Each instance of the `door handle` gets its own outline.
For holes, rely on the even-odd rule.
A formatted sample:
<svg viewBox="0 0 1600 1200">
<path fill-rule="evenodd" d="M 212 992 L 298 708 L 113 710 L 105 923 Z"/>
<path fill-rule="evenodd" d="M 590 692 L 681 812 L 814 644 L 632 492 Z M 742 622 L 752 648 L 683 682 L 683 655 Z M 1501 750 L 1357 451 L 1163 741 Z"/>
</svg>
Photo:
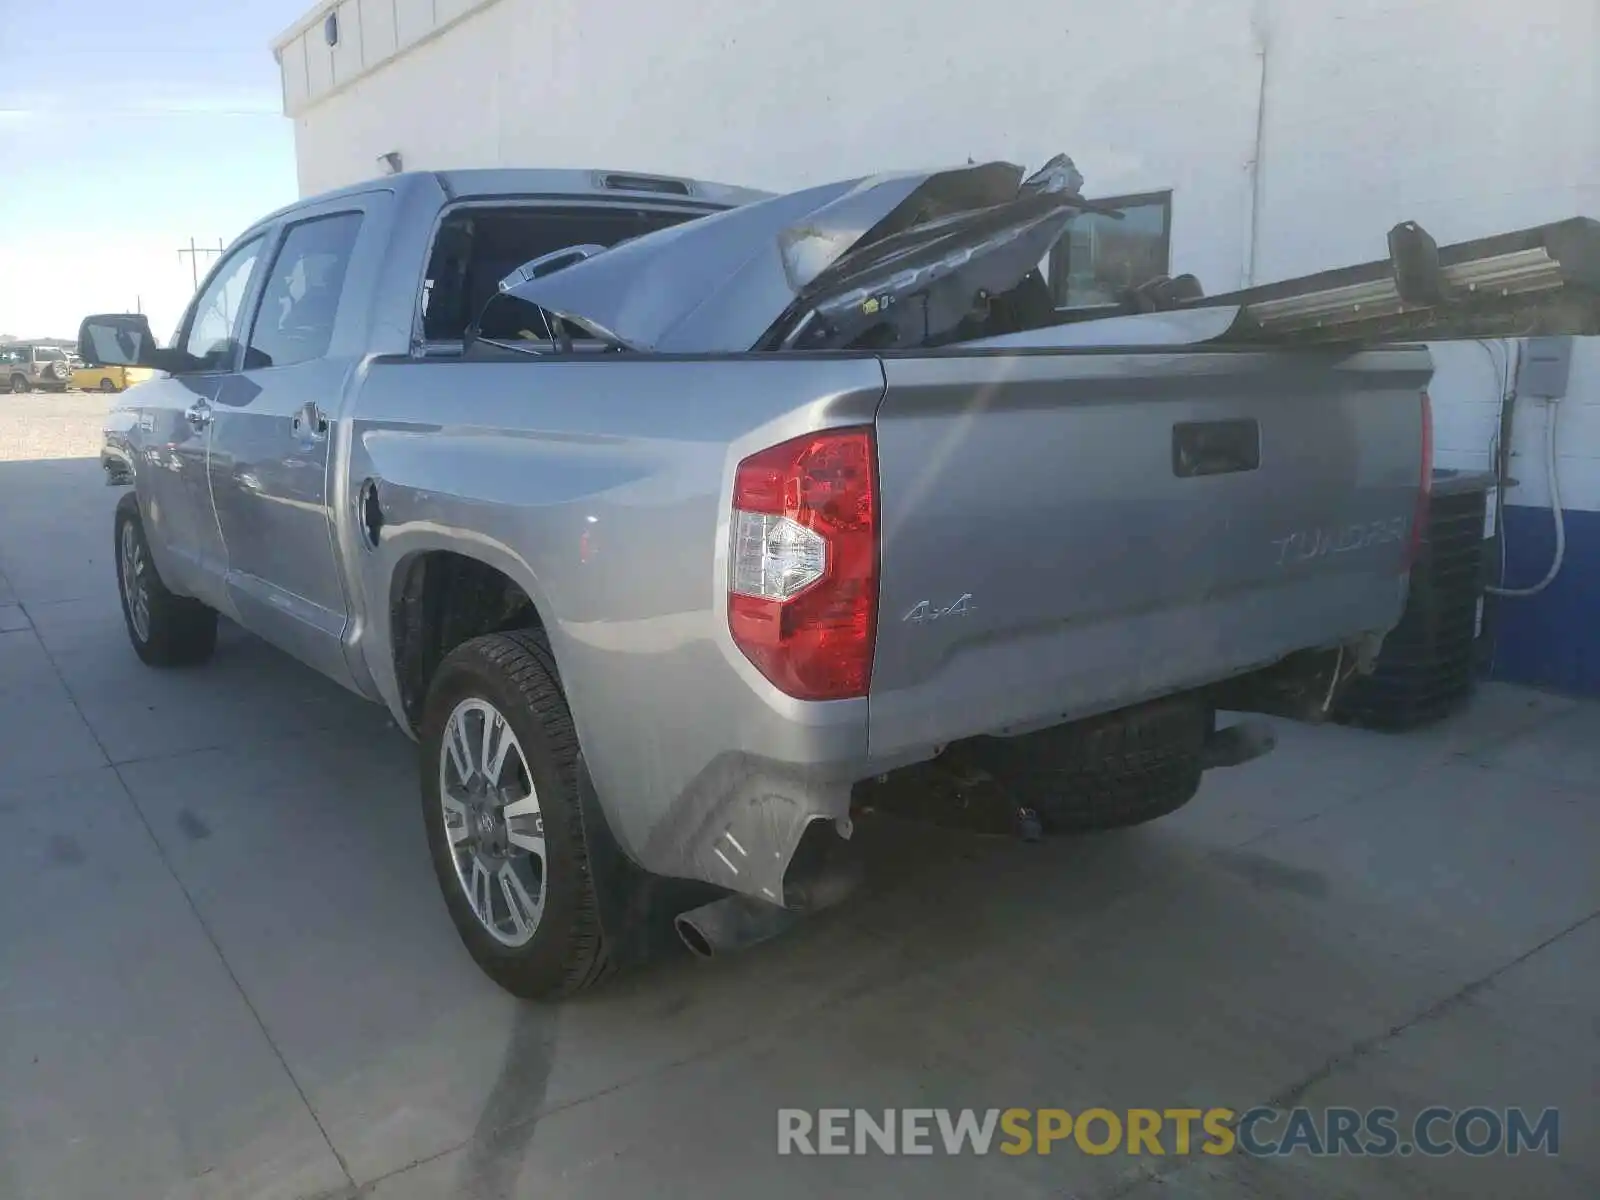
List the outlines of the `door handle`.
<svg viewBox="0 0 1600 1200">
<path fill-rule="evenodd" d="M 1177 478 L 1189 478 L 1254 471 L 1260 467 L 1260 427 L 1256 418 L 1175 423 L 1172 432 L 1172 470 Z"/>
<path fill-rule="evenodd" d="M 213 420 L 211 408 L 205 401 L 201 400 L 189 406 L 185 412 L 185 416 L 190 425 L 197 430 L 205 429 Z"/>
<path fill-rule="evenodd" d="M 297 436 L 315 441 L 325 440 L 328 429 L 327 417 L 314 402 L 309 402 L 293 416 L 292 425 Z"/>
</svg>

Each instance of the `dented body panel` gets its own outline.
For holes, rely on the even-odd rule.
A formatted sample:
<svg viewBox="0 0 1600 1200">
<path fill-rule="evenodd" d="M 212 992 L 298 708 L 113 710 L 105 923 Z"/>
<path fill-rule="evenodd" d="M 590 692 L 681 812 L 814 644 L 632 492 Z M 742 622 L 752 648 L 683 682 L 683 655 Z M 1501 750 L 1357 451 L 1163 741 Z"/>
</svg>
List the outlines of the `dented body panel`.
<svg viewBox="0 0 1600 1200">
<path fill-rule="evenodd" d="M 846 815 L 849 787 L 867 758 L 866 700 L 809 705 L 777 694 L 730 642 L 726 614 L 727 493 L 739 458 L 776 440 L 814 429 L 869 421 L 883 391 L 881 366 L 869 356 L 820 362 L 754 358 L 675 363 L 672 371 L 638 359 L 499 363 L 383 361 L 372 365 L 340 430 L 350 441 L 340 509 L 359 544 L 357 496 L 364 480 L 377 479 L 385 520 L 380 543 L 347 559 L 363 631 L 348 647 L 398 721 L 410 721 L 395 663 L 397 592 L 415 556 L 439 549 L 470 555 L 503 572 L 527 591 L 550 637 L 588 767 L 618 840 L 631 857 L 654 872 L 720 880 L 729 873 L 706 830 L 719 820 L 747 850 L 795 837 L 812 817 Z M 439 395 L 455 397 L 448 416 L 440 412 Z"/>
</svg>

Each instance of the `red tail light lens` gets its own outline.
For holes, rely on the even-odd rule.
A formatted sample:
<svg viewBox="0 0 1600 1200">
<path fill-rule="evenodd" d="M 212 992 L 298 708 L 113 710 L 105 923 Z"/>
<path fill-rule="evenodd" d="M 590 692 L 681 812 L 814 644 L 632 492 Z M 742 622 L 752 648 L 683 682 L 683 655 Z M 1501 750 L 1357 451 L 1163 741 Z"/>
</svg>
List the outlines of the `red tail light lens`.
<svg viewBox="0 0 1600 1200">
<path fill-rule="evenodd" d="M 874 435 L 871 427 L 853 427 L 805 435 L 753 455 L 739 464 L 734 485 L 729 577 L 729 625 L 734 642 L 765 677 L 786 694 L 802 700 L 842 699 L 867 695 L 872 668 L 878 584 L 878 518 Z"/>
<path fill-rule="evenodd" d="M 1429 519 L 1433 468 L 1433 425 L 1430 396 L 1425 389 L 1420 398 L 1421 422 L 1421 460 L 1419 486 L 1414 514 L 1403 565 L 1403 571 L 1410 572 L 1419 558 Z"/>
</svg>

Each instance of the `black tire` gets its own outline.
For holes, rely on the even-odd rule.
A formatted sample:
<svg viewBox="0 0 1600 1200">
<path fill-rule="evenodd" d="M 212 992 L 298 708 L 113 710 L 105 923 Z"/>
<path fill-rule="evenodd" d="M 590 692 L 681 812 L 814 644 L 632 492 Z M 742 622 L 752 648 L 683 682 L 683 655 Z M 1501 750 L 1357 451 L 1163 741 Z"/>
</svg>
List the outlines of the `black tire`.
<svg viewBox="0 0 1600 1200">
<path fill-rule="evenodd" d="M 113 380 L 109 378 L 102 378 L 99 383 L 98 390 L 103 393 L 116 393 L 119 389 Z"/>
<path fill-rule="evenodd" d="M 173 594 L 160 578 L 144 531 L 136 494 L 130 491 L 122 496 L 115 510 L 113 555 L 116 565 L 118 590 L 129 638 L 140 659 L 148 665 L 161 668 L 192 666 L 206 662 L 214 652 L 217 635 L 217 612 L 198 600 Z M 142 621 L 137 618 L 127 582 L 128 558 L 123 544 L 126 535 L 142 557 L 143 568 L 134 572 L 142 577 L 146 614 Z"/>
<path fill-rule="evenodd" d="M 1214 724 L 1214 710 L 1192 697 L 1180 696 L 1012 739 L 983 739 L 964 749 L 965 754 L 997 780 L 1019 804 L 1036 810 L 1045 828 L 1058 832 L 1096 832 L 1138 825 L 1172 813 L 1194 798 L 1201 781 L 1204 743 Z"/>
<path fill-rule="evenodd" d="M 19 374 L 15 374 L 11 376 L 10 385 L 10 389 L 13 394 L 24 394 L 30 392 L 30 383 L 26 376 Z"/>
<path fill-rule="evenodd" d="M 481 636 L 460 645 L 443 660 L 430 685 L 421 722 L 419 767 L 426 836 L 437 879 L 451 917 L 466 948 L 483 971 L 507 992 L 527 1000 L 566 997 L 593 987 L 613 973 L 614 963 L 605 943 L 578 790 L 578 739 L 544 632 L 531 630 Z M 521 748 L 543 819 L 545 900 L 538 924 L 527 944 L 510 948 L 491 935 L 474 912 L 462 886 L 447 833 L 440 794 L 440 766 L 446 726 L 457 705 L 473 699 L 489 702 L 505 719 Z"/>
</svg>

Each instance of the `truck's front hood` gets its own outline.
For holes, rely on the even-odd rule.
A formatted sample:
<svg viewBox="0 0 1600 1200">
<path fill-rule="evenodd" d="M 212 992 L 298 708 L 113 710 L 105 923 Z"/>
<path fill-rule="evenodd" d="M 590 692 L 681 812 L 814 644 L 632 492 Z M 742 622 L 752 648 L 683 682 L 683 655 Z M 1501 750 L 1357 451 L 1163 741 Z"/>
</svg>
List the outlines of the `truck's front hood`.
<svg viewBox="0 0 1600 1200">
<path fill-rule="evenodd" d="M 928 291 L 945 278 L 960 283 L 969 306 L 972 286 L 1009 287 L 1043 256 L 1073 213 L 1083 209 L 1075 169 L 1062 157 L 1025 184 L 1020 166 L 996 162 L 941 171 L 869 176 L 774 197 L 649 234 L 554 272 L 510 287 L 509 294 L 632 351 L 662 353 L 734 353 L 755 349 L 786 316 L 800 323 L 808 313 L 884 304 L 896 285 Z"/>
</svg>

